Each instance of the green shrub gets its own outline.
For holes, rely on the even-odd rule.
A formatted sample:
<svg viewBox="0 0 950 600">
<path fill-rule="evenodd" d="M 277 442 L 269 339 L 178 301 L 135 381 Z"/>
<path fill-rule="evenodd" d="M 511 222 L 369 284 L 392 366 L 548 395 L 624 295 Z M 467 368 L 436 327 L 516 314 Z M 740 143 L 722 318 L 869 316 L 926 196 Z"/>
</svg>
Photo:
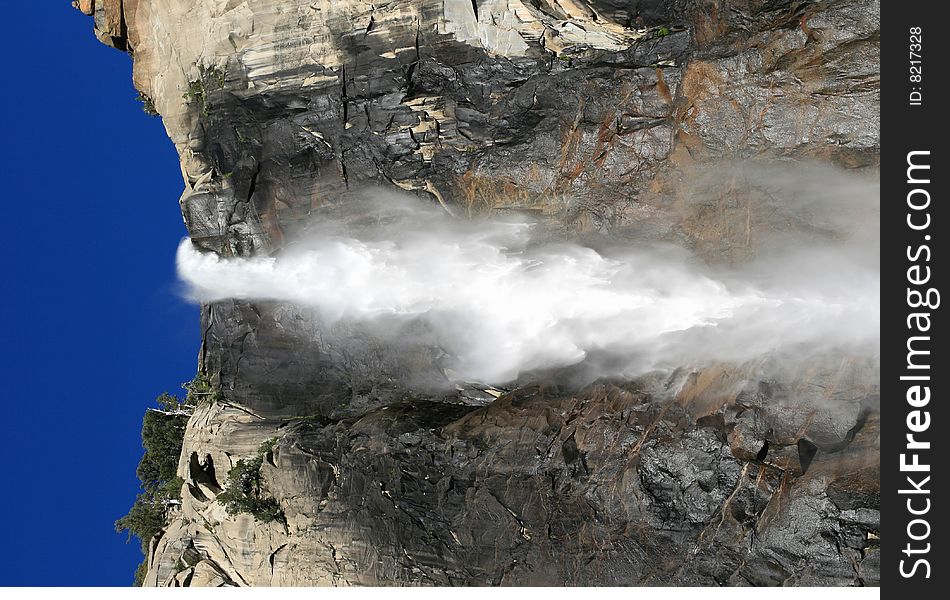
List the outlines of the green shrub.
<svg viewBox="0 0 950 600">
<path fill-rule="evenodd" d="M 670 35 L 671 31 L 668 27 L 663 26 L 658 29 L 657 34 L 658 37 L 664 37 Z"/>
<path fill-rule="evenodd" d="M 212 404 L 221 400 L 221 396 L 220 389 L 212 384 L 206 375 L 202 373 L 198 373 L 192 381 L 183 384 L 183 387 L 187 392 L 185 403 L 194 406 L 202 404 Z"/>
<path fill-rule="evenodd" d="M 285 517 L 276 499 L 266 495 L 263 486 L 261 471 L 265 457 L 273 450 L 277 442 L 276 437 L 263 443 L 253 458 L 239 460 L 233 468 L 229 471 L 226 489 L 215 498 L 223 504 L 228 514 L 235 515 L 241 513 L 250 513 L 257 521 L 266 522 L 276 521 L 285 522 Z"/>
<path fill-rule="evenodd" d="M 198 79 L 189 81 L 187 91 L 183 94 L 183 98 L 188 101 L 197 103 L 202 115 L 209 117 L 211 106 L 208 100 L 209 91 L 215 86 L 219 89 L 224 87 L 226 80 L 226 76 L 225 72 L 214 67 L 206 67 L 199 64 L 197 68 L 199 75 Z"/>
<path fill-rule="evenodd" d="M 189 405 L 179 403 L 178 399 L 167 394 L 163 394 L 156 400 L 162 408 L 158 410 L 148 409 L 143 418 L 142 441 L 145 452 L 137 468 L 137 475 L 144 489 L 157 489 L 176 478 L 177 468 L 186 424 L 191 411 Z"/>
<path fill-rule="evenodd" d="M 147 573 L 147 563 L 144 561 L 137 566 L 134 575 L 133 585 L 136 587 L 142 587 L 145 577 Z"/>
<path fill-rule="evenodd" d="M 143 93 L 139 92 L 136 99 L 142 103 L 142 108 L 144 112 L 150 116 L 160 116 L 156 108 L 152 99 L 147 95 Z"/>
<path fill-rule="evenodd" d="M 143 554 L 147 554 L 149 542 L 155 534 L 159 532 L 165 524 L 166 508 L 166 503 L 160 498 L 150 493 L 146 492 L 138 495 L 129 513 L 116 521 L 115 525 L 117 532 L 128 531 L 130 537 L 134 535 L 139 539 Z"/>
<path fill-rule="evenodd" d="M 187 398 L 183 402 L 177 397 L 164 393 L 155 400 L 159 408 L 148 408 L 143 418 L 142 435 L 142 445 L 145 451 L 136 470 L 142 488 L 128 514 L 115 521 L 116 532 L 127 532 L 130 540 L 134 535 L 139 541 L 143 554 L 147 556 L 149 543 L 167 524 L 168 510 L 170 506 L 180 503 L 183 480 L 177 476 L 177 466 L 181 453 L 185 428 L 194 406 Z M 144 561 L 136 571 L 135 580 L 139 586 L 147 568 Z"/>
</svg>

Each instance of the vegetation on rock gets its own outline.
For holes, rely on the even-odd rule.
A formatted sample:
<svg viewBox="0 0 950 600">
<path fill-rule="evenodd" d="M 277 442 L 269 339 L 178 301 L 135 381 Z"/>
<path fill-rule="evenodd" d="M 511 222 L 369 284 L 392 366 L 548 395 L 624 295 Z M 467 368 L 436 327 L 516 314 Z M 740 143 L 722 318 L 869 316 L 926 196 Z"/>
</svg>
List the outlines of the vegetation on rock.
<svg viewBox="0 0 950 600">
<path fill-rule="evenodd" d="M 218 400 L 218 392 L 207 380 L 204 375 L 200 374 L 183 386 L 188 391 L 184 400 L 166 393 L 161 394 L 156 400 L 157 407 L 147 409 L 143 418 L 142 433 L 142 444 L 145 451 L 136 470 L 142 488 L 128 514 L 115 521 L 116 532 L 127 531 L 130 539 L 133 535 L 139 540 L 143 554 L 147 557 L 150 541 L 167 525 L 169 509 L 180 504 L 183 481 L 176 473 L 181 452 L 186 424 L 196 405 L 200 402 Z M 135 585 L 140 586 L 148 567 L 143 560 L 135 572 Z"/>
<path fill-rule="evenodd" d="M 215 67 L 206 67 L 199 64 L 197 67 L 199 75 L 198 79 L 189 81 L 187 91 L 183 94 L 183 98 L 188 101 L 197 103 L 203 116 L 210 116 L 211 106 L 207 99 L 212 85 L 216 86 L 217 89 L 223 88 L 225 84 L 225 72 Z"/>
<path fill-rule="evenodd" d="M 199 372 L 193 380 L 183 385 L 183 387 L 187 392 L 185 403 L 194 406 L 202 404 L 212 404 L 221 400 L 221 396 L 220 389 L 212 384 L 206 375 Z"/>
<path fill-rule="evenodd" d="M 269 497 L 265 493 L 261 471 L 265 457 L 272 452 L 278 440 L 274 438 L 263 443 L 253 458 L 240 460 L 228 473 L 228 481 L 226 490 L 217 496 L 217 500 L 222 503 L 229 514 L 249 513 L 257 520 L 263 522 L 279 521 L 284 523 L 285 517 L 276 499 Z"/>
<path fill-rule="evenodd" d="M 157 110 L 151 97 L 146 94 L 139 92 L 135 99 L 142 103 L 142 108 L 145 113 L 150 116 L 161 116 Z"/>
</svg>

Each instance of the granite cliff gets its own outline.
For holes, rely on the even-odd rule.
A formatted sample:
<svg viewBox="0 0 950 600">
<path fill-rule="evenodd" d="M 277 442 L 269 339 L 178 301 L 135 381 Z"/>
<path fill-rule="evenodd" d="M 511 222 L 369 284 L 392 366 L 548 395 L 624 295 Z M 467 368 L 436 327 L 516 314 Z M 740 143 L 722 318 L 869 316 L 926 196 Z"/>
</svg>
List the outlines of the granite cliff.
<svg viewBox="0 0 950 600">
<path fill-rule="evenodd" d="M 873 177 L 879 158 L 879 3 L 874 0 L 391 0 L 77 0 L 76 7 L 94 18 L 98 39 L 134 57 L 134 85 L 161 119 L 179 154 L 185 189 L 179 203 L 192 240 L 199 249 L 229 257 L 278 253 L 311 223 L 373 187 L 401 190 L 443 207 L 457 218 L 512 212 L 532 213 L 558 235 L 675 242 L 712 264 L 739 264 L 753 257 L 782 231 L 835 235 L 783 212 L 769 181 L 729 170 L 737 161 L 771 166 L 819 161 Z M 874 360 L 824 354 L 788 367 L 776 356 L 743 364 L 684 365 L 674 372 L 576 385 L 562 372 L 529 373 L 502 389 L 479 385 L 434 388 L 414 385 L 420 373 L 443 378 L 437 359 L 423 347 L 390 348 L 357 327 L 325 331 L 313 312 L 289 304 L 233 300 L 204 304 L 198 369 L 216 390 L 213 402 L 200 403 L 188 423 L 179 464 L 183 501 L 150 544 L 145 585 L 870 585 L 878 581 L 879 476 L 877 375 Z M 259 475 L 283 517 L 265 523 L 249 514 L 228 514 L 217 499 L 233 466 L 276 438 L 263 454 Z M 704 186 L 706 172 L 731 173 Z"/>
</svg>

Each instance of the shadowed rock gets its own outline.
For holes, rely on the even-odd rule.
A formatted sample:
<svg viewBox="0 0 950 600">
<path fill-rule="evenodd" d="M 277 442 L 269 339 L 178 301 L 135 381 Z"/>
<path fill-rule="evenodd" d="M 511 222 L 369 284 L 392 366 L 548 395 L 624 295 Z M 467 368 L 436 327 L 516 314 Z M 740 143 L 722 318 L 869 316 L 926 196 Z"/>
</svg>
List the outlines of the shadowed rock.
<svg viewBox="0 0 950 600">
<path fill-rule="evenodd" d="M 873 0 L 830 2 L 667 0 L 316 2 L 312 0 L 80 0 L 77 8 L 94 16 L 98 39 L 134 56 L 134 85 L 154 103 L 179 154 L 185 186 L 180 207 L 195 246 L 227 257 L 276 253 L 314 218 L 376 185 L 412 193 L 461 217 L 526 211 L 544 221 L 554 236 L 588 236 L 676 243 L 713 264 L 739 264 L 754 257 L 784 230 L 805 231 L 821 240 L 834 232 L 784 212 L 768 180 L 731 167 L 739 160 L 768 165 L 820 160 L 859 171 L 875 169 L 879 159 L 879 4 Z M 198 407 L 188 426 L 178 472 L 190 491 L 149 553 L 147 585 L 863 585 L 878 581 L 879 476 L 876 366 L 838 356 L 817 356 L 803 364 L 704 365 L 625 381 L 570 385 L 584 366 L 560 373 L 527 373 L 507 391 L 476 385 L 448 386 L 436 352 L 393 339 L 381 341 L 357 327 L 329 330 L 309 311 L 275 302 L 225 301 L 203 306 L 200 368 L 222 391 L 223 401 Z M 275 436 L 280 441 L 260 474 L 287 521 L 260 523 L 248 514 L 229 515 L 214 498 L 229 469 Z"/>
</svg>

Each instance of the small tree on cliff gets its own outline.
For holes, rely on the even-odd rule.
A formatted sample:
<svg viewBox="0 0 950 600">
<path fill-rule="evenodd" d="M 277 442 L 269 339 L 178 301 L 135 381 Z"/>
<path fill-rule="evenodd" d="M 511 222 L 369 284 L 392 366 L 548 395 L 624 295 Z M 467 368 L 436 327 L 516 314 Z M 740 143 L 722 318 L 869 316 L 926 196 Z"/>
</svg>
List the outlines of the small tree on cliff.
<svg viewBox="0 0 950 600">
<path fill-rule="evenodd" d="M 233 468 L 228 472 L 228 481 L 226 489 L 217 496 L 216 500 L 222 503 L 229 514 L 248 513 L 254 516 L 256 520 L 263 522 L 279 521 L 285 522 L 284 514 L 277 500 L 265 493 L 263 478 L 261 472 L 265 458 L 272 452 L 276 445 L 278 439 L 274 438 L 263 443 L 259 448 L 255 456 L 251 458 L 239 460 Z"/>
<path fill-rule="evenodd" d="M 149 408 L 143 417 L 142 436 L 142 445 L 145 451 L 136 471 L 142 488 L 129 512 L 115 522 L 117 532 L 127 531 L 130 539 L 133 535 L 139 540 L 143 554 L 147 556 L 150 541 L 166 524 L 169 507 L 180 503 L 183 481 L 177 474 L 177 466 L 181 452 L 186 424 L 194 408 L 192 404 L 165 393 L 157 398 L 158 408 Z M 144 563 L 136 570 L 135 584 L 140 586 L 146 570 Z"/>
</svg>

